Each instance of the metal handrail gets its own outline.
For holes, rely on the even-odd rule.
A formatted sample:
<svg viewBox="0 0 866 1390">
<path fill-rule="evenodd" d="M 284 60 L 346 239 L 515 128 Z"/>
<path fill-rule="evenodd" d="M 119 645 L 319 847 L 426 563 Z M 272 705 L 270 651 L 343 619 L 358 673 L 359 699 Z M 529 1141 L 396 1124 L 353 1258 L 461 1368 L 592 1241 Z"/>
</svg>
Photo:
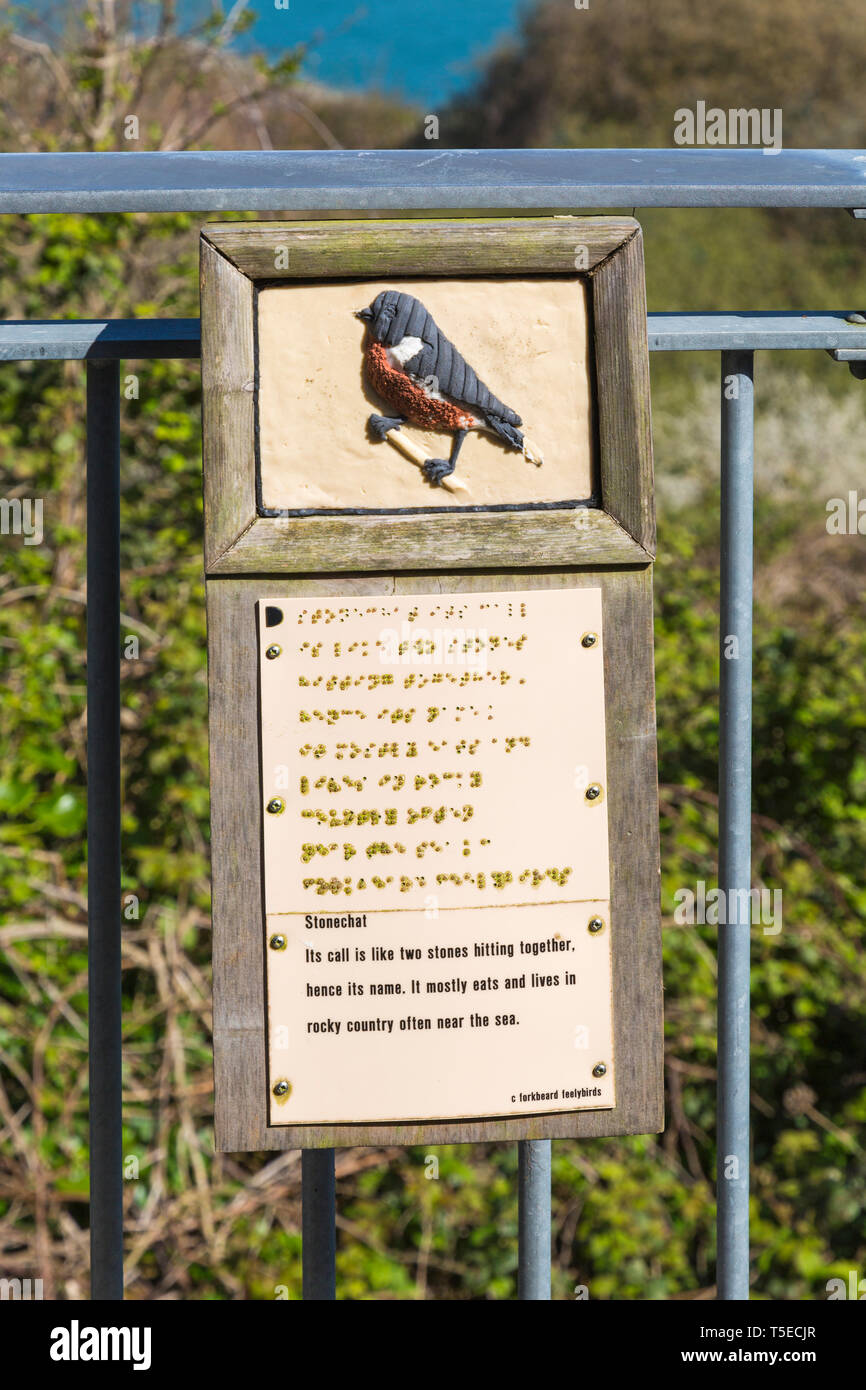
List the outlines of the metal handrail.
<svg viewBox="0 0 866 1390">
<path fill-rule="evenodd" d="M 834 353 L 866 351 L 866 323 L 852 321 L 852 310 L 816 312 L 710 312 L 701 314 L 651 313 L 646 317 L 649 351 L 823 350 Z M 63 360 L 105 360 L 162 358 L 197 359 L 200 355 L 200 321 L 196 318 L 0 321 L 0 361 Z"/>
<path fill-rule="evenodd" d="M 860 210 L 866 208 L 866 150 L 782 150 L 775 152 L 743 148 L 450 150 L 431 142 L 418 150 L 210 151 L 0 154 L 0 213 L 146 211 L 244 211 L 283 210 L 338 213 L 468 211 L 531 213 L 601 208 L 700 207 L 802 207 Z"/>
</svg>

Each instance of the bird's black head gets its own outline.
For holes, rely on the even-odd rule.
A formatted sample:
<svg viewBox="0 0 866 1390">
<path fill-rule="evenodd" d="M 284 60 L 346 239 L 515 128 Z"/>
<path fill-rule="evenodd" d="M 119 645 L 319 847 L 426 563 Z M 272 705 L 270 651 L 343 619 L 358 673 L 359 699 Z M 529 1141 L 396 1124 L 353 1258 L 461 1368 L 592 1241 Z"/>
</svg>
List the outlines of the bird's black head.
<svg viewBox="0 0 866 1390">
<path fill-rule="evenodd" d="M 368 324 L 371 332 L 376 341 L 383 343 L 389 343 L 389 333 L 398 309 L 400 296 L 399 292 L 391 290 L 380 292 L 369 307 L 355 312 L 355 316 Z"/>
</svg>

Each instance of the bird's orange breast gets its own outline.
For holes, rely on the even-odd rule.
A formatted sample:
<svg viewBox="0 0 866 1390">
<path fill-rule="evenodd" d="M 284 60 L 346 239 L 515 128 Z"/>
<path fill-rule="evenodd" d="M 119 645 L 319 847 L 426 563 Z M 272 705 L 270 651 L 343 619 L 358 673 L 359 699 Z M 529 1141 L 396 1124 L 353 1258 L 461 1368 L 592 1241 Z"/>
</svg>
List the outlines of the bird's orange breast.
<svg viewBox="0 0 866 1390">
<path fill-rule="evenodd" d="M 389 359 L 385 346 L 371 338 L 365 353 L 365 362 L 368 379 L 376 392 L 410 422 L 422 427 L 435 430 L 472 429 L 477 423 L 476 419 L 452 402 L 431 397 L 403 371 L 393 366 Z"/>
</svg>

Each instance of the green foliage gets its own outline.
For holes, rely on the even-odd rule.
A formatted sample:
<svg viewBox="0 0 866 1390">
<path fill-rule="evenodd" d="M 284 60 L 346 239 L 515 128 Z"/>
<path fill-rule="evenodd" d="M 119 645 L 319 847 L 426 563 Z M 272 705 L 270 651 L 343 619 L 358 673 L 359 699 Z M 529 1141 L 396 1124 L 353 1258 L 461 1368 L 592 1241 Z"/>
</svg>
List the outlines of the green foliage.
<svg viewBox="0 0 866 1390">
<path fill-rule="evenodd" d="M 126 1154 L 139 1161 L 139 1176 L 126 1184 L 131 1296 L 298 1298 L 297 1165 L 257 1157 L 217 1158 L 211 1153 L 208 964 L 207 756 L 197 364 L 148 361 L 124 367 L 138 376 L 138 398 L 123 399 L 123 638 L 138 637 L 139 658 L 123 660 L 124 892 L 138 897 L 140 917 L 125 915 Z M 820 609 L 792 616 L 765 605 L 756 621 L 755 883 L 784 889 L 783 927 L 777 936 L 754 927 L 753 1033 L 755 1297 L 819 1297 L 833 1272 L 866 1264 L 862 1149 L 866 1080 L 853 1063 L 864 1026 L 861 867 L 866 849 L 866 722 L 861 695 L 866 643 L 854 604 L 829 628 Z M 0 1026 L 6 1113 L 25 1116 L 0 1158 L 0 1215 L 14 1239 L 49 1249 L 54 1288 L 69 1297 L 83 1292 L 82 1244 L 73 1234 L 86 1225 L 84 855 L 83 851 L 85 703 L 81 368 L 38 364 L 6 370 L 0 412 L 6 490 L 45 498 L 44 544 L 8 543 L 0 554 L 0 735 L 2 742 L 0 868 L 6 888 L 0 938 L 5 949 Z M 556 1144 L 555 1167 L 555 1296 L 627 1299 L 683 1296 L 713 1284 L 715 929 L 674 922 L 676 890 L 715 880 L 718 630 L 713 495 L 698 508 L 664 518 L 657 575 L 657 647 L 668 1066 L 668 1126 L 662 1137 Z M 432 1149 L 440 1173 L 431 1179 L 425 1151 L 340 1156 L 340 1287 L 345 1298 L 512 1298 L 516 1274 L 515 1152 L 512 1145 Z M 4 245 L 13 293 L 30 307 L 47 291 L 68 316 L 91 304 L 96 266 L 109 277 L 114 313 L 193 312 L 193 232 L 187 218 L 94 220 L 36 219 L 38 250 L 17 223 Z M 147 236 L 172 247 L 177 269 L 147 285 L 147 304 L 128 296 L 123 266 Z M 764 563 L 784 564 L 801 543 L 796 517 L 760 517 Z M 57 1198 L 48 1208 L 15 1198 L 34 1163 Z"/>
</svg>

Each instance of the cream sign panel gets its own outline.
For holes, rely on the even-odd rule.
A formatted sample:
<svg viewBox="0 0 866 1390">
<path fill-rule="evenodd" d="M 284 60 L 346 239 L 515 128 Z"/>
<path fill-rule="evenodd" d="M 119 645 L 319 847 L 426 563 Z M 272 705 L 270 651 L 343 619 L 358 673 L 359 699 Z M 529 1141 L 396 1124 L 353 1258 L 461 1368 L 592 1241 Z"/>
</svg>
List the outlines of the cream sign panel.
<svg viewBox="0 0 866 1390">
<path fill-rule="evenodd" d="M 256 297 L 258 354 L 257 434 L 262 506 L 269 510 L 352 508 L 370 510 L 560 502 L 588 498 L 593 492 L 593 419 L 586 287 L 579 278 L 533 276 L 529 279 L 378 280 L 320 286 L 298 283 L 261 289 Z M 398 404 L 393 392 L 394 372 L 376 356 L 376 337 L 389 304 L 412 297 L 422 337 L 407 336 L 408 351 L 423 350 L 414 364 L 415 377 L 442 410 L 430 409 L 424 428 L 413 422 L 411 403 Z M 454 428 L 462 421 L 441 397 L 461 399 L 461 392 L 494 407 L 498 429 L 470 427 L 452 472 L 428 477 L 404 455 L 455 457 Z M 495 395 L 466 388 L 466 375 L 476 373 Z M 508 421 L 520 417 L 520 434 L 509 430 Z M 394 428 L 402 410 L 409 416 Z"/>
<path fill-rule="evenodd" d="M 404 597 L 262 598 L 259 603 L 260 686 L 270 1121 L 271 1125 L 440 1119 L 609 1108 L 615 1104 L 611 980 L 611 938 L 601 590 L 581 589 Z"/>
</svg>

